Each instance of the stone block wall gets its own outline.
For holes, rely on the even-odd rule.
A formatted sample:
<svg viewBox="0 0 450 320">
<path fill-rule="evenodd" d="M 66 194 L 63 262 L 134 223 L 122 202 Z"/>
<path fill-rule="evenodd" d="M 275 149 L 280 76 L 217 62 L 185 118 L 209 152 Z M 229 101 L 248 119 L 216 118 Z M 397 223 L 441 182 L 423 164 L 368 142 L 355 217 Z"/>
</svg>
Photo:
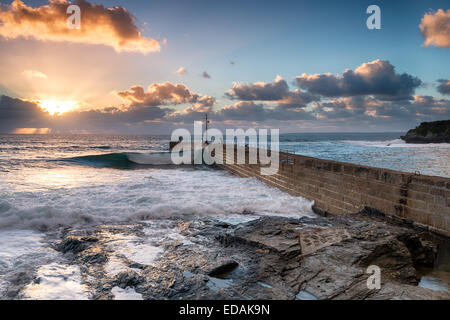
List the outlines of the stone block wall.
<svg viewBox="0 0 450 320">
<path fill-rule="evenodd" d="M 301 196 L 315 201 L 314 210 L 322 214 L 337 214 L 356 213 L 365 210 L 371 210 L 418 225 L 438 234 L 450 236 L 450 178 L 422 175 L 366 166 L 321 159 L 279 152 L 280 161 L 278 174 L 266 176 L 260 174 L 260 164 L 236 164 L 238 152 L 234 152 L 234 162 L 224 149 L 225 160 L 222 167 L 238 175 L 245 177 L 255 177 L 271 186 L 278 188 L 296 196 Z M 248 160 L 248 148 L 245 156 Z"/>
</svg>

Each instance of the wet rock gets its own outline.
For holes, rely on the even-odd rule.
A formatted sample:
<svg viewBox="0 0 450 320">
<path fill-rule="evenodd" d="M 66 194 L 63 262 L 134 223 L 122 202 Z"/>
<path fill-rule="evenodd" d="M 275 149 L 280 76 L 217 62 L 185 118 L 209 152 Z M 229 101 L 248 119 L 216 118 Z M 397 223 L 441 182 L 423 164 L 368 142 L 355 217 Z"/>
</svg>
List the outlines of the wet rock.
<svg viewBox="0 0 450 320">
<path fill-rule="evenodd" d="M 405 245 L 405 244 L 395 238 L 393 239 L 381 240 L 376 242 L 372 245 L 368 244 L 364 244 L 365 249 L 369 249 L 372 251 L 357 264 L 363 267 L 367 267 L 370 265 L 376 265 L 384 270 L 384 275 L 405 283 L 417 284 L 419 280 L 416 275 L 416 270 L 414 267 L 411 253 Z"/>
<path fill-rule="evenodd" d="M 113 275 L 109 274 L 107 268 L 111 255 L 117 255 L 109 245 L 112 238 L 110 232 L 116 232 L 145 240 L 148 235 L 142 231 L 145 225 L 101 226 L 88 232 L 72 232 L 64 238 L 60 245 L 63 252 L 71 252 L 72 263 L 79 265 L 84 280 L 93 291 L 91 296 L 96 299 L 113 299 L 112 288 L 116 286 L 123 288 L 132 287 L 145 299 L 293 299 L 297 298 L 338 299 L 435 299 L 450 298 L 448 293 L 438 293 L 417 286 L 416 266 L 421 265 L 433 265 L 437 248 L 435 242 L 412 229 L 388 223 L 380 218 L 361 214 L 356 215 L 296 219 L 280 217 L 266 217 L 236 225 L 226 224 L 210 219 L 197 219 L 193 221 L 167 220 L 160 222 L 164 228 L 177 229 L 187 241 L 164 240 L 164 250 L 152 264 L 144 265 L 136 261 L 130 256 L 125 259 L 123 266 L 126 270 Z M 374 290 L 367 287 L 367 267 L 373 263 L 381 268 L 381 290 Z M 152 233 L 158 227 L 152 224 Z"/>
<path fill-rule="evenodd" d="M 230 260 L 212 269 L 208 274 L 209 276 L 224 279 L 226 278 L 228 274 L 235 270 L 238 266 L 239 264 L 235 261 Z"/>
<path fill-rule="evenodd" d="M 16 299 L 14 298 L 20 297 L 20 293 L 24 286 L 28 284 L 29 283 L 39 281 L 39 279 L 37 278 L 32 274 L 28 272 L 19 271 L 19 272 L 14 273 L 10 280 L 8 289 L 6 290 L 5 297 L 9 299 Z"/>
<path fill-rule="evenodd" d="M 432 267 L 437 257 L 438 249 L 438 245 L 426 234 L 422 234 L 422 238 L 417 235 L 404 238 L 403 236 L 398 239 L 403 242 L 407 247 L 412 256 L 414 267 Z"/>
<path fill-rule="evenodd" d="M 146 266 L 140 263 L 133 263 L 129 265 L 129 268 L 141 269 L 145 269 L 146 267 Z"/>
<path fill-rule="evenodd" d="M 144 281 L 144 280 L 145 279 L 135 272 L 131 271 L 125 271 L 127 272 L 122 272 L 117 275 L 116 277 L 115 284 L 119 287 L 123 289 L 127 288 L 128 287 L 134 287 L 138 285 Z"/>
<path fill-rule="evenodd" d="M 98 240 L 97 238 L 91 237 L 82 236 L 71 235 L 67 237 L 57 246 L 57 250 L 62 252 L 64 253 L 71 252 L 75 254 L 80 252 L 84 250 L 93 242 L 97 242 Z"/>
<path fill-rule="evenodd" d="M 377 299 L 383 297 L 405 299 L 412 299 L 421 295 L 428 298 L 433 299 L 440 296 L 416 286 L 418 280 L 414 266 L 414 260 L 415 252 L 427 252 L 434 249 L 415 241 L 418 246 L 415 251 L 411 251 L 405 243 L 414 242 L 417 235 L 409 229 L 388 224 L 378 220 L 363 216 L 348 216 L 346 217 L 327 217 L 335 229 L 345 227 L 350 237 L 342 239 L 342 241 L 321 248 L 308 255 L 294 258 L 288 263 L 283 271 L 283 280 L 290 284 L 296 291 L 304 290 L 321 299 Z M 386 288 L 381 295 L 380 290 L 370 290 L 367 286 L 368 275 L 365 268 L 369 265 L 378 265 L 381 270 L 382 288 Z M 402 288 L 396 292 L 393 287 Z"/>
<path fill-rule="evenodd" d="M 93 248 L 85 251 L 88 251 L 86 252 L 80 256 L 79 260 L 83 262 L 85 264 L 102 264 L 108 261 L 108 256 L 105 252 L 98 248 Z"/>
<path fill-rule="evenodd" d="M 219 222 L 215 224 L 216 227 L 225 228 L 225 229 L 230 227 L 231 225 L 225 222 Z"/>
<path fill-rule="evenodd" d="M 228 233 L 217 237 L 223 244 L 229 246 L 238 245 L 247 245 L 252 247 L 270 251 L 285 257 L 292 257 L 300 254 L 301 250 L 298 232 L 295 228 L 299 226 L 299 224 L 290 224 L 290 220 L 280 220 L 280 218 L 263 218 L 253 221 L 237 229 L 234 233 Z"/>
</svg>

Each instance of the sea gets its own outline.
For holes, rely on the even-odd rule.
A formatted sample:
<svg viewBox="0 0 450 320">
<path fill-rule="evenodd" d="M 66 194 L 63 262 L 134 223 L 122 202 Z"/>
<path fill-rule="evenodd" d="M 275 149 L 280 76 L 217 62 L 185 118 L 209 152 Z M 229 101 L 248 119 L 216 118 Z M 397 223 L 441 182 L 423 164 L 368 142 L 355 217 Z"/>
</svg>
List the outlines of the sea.
<svg viewBox="0 0 450 320">
<path fill-rule="evenodd" d="M 80 269 L 65 263 L 64 257 L 48 243 L 48 235 L 58 230 L 70 228 L 81 228 L 100 224 L 131 223 L 137 221 L 150 222 L 163 219 L 211 217 L 230 223 L 241 223 L 266 215 L 294 217 L 314 216 L 311 202 L 301 197 L 294 197 L 252 178 L 240 178 L 225 171 L 212 169 L 206 166 L 175 166 L 154 164 L 135 160 L 168 152 L 169 136 L 145 135 L 0 135 L 0 299 L 5 298 L 19 272 L 27 273 L 32 272 L 37 273 L 41 279 L 38 285 L 32 283 L 24 287 L 20 297 L 26 299 L 86 299 L 90 297 L 80 281 Z M 450 177 L 450 144 L 406 144 L 399 138 L 402 133 L 332 133 L 286 134 L 280 135 L 280 150 L 314 157 L 423 174 Z M 121 244 L 126 253 L 140 259 L 158 254 L 159 247 L 142 248 L 132 239 L 123 238 Z M 159 233 L 154 233 L 157 242 L 167 241 L 176 236 L 172 230 L 163 230 L 164 237 Z M 136 292 L 117 291 L 117 296 L 126 299 L 136 298 Z M 448 284 L 437 283 L 435 290 L 448 290 Z M 425 286 L 436 279 L 422 282 Z"/>
</svg>

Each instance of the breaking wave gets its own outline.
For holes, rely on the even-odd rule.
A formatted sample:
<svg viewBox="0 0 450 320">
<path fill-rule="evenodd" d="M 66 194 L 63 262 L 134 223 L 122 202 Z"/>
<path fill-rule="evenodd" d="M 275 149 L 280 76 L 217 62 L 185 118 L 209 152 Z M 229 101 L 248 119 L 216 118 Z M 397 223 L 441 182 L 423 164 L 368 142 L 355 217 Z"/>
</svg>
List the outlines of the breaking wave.
<svg viewBox="0 0 450 320">
<path fill-rule="evenodd" d="M 24 228 L 45 231 L 57 227 L 93 225 L 103 223 L 129 222 L 165 218 L 179 218 L 212 217 L 230 222 L 234 221 L 239 222 L 251 220 L 263 215 L 298 217 L 307 216 L 313 217 L 312 202 L 300 197 L 295 197 L 274 188 L 269 187 L 255 178 L 239 178 L 224 171 L 183 169 L 177 170 L 133 170 L 125 172 L 114 170 L 98 170 L 94 167 L 83 170 L 74 167 L 61 170 L 61 174 L 67 172 L 71 177 L 63 187 L 57 186 L 51 189 L 42 187 L 30 192 L 26 190 L 13 190 L 5 185 L 4 196 L 0 201 L 0 229 Z"/>
<path fill-rule="evenodd" d="M 360 146 L 377 147 L 386 148 L 450 148 L 450 143 L 429 143 L 425 144 L 421 143 L 407 143 L 401 139 L 396 139 L 392 140 L 373 141 L 357 140 L 342 140 L 341 142 L 345 144 Z"/>
<path fill-rule="evenodd" d="M 170 152 L 156 152 L 154 153 L 113 153 L 93 155 L 81 156 L 74 157 L 63 159 L 61 160 L 88 166 L 99 167 L 122 169 L 128 169 L 144 165 L 150 166 L 155 165 L 168 165 L 172 164 Z"/>
</svg>

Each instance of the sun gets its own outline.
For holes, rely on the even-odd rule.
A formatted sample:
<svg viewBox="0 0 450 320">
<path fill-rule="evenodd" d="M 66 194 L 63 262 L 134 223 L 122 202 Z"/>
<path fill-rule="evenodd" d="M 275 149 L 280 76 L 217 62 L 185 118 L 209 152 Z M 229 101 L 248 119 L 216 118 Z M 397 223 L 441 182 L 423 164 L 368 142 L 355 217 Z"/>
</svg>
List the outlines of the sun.
<svg viewBox="0 0 450 320">
<path fill-rule="evenodd" d="M 77 106 L 79 104 L 75 101 L 61 100 L 41 100 L 40 103 L 41 108 L 46 111 L 51 115 L 60 114 L 70 111 L 74 110 Z"/>
</svg>

